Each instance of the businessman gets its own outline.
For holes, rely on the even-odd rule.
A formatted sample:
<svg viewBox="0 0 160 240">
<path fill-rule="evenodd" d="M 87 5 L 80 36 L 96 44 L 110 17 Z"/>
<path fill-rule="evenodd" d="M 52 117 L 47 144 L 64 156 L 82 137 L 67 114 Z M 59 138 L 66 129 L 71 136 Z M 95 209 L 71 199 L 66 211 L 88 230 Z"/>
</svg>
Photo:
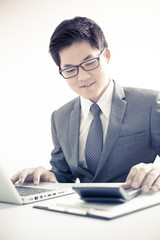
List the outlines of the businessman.
<svg viewBox="0 0 160 240">
<path fill-rule="evenodd" d="M 110 60 L 110 53 L 106 39 L 100 27 L 93 21 L 84 17 L 76 17 L 72 19 L 64 21 L 56 28 L 50 40 L 49 50 L 52 57 L 59 69 L 61 76 L 65 79 L 72 90 L 78 94 L 78 98 L 74 99 L 57 110 L 53 112 L 51 121 L 54 150 L 51 152 L 52 157 L 50 162 L 52 167 L 50 171 L 42 167 L 25 169 L 16 173 L 12 178 L 13 183 L 17 182 L 32 181 L 37 185 L 39 181 L 58 182 L 75 182 L 77 178 L 82 182 L 125 182 L 124 186 L 136 188 L 141 187 L 144 193 L 150 190 L 157 191 L 160 189 L 160 168 L 155 166 L 154 161 L 157 155 L 160 155 L 160 93 L 157 91 L 122 87 L 115 81 L 111 79 L 108 72 L 108 68 Z"/>
</svg>

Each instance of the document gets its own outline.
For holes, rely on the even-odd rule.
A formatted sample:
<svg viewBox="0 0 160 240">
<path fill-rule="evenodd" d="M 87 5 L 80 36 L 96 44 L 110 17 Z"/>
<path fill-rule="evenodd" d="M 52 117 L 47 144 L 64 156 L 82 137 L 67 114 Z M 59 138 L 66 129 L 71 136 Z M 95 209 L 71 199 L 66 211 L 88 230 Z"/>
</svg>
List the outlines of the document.
<svg viewBox="0 0 160 240">
<path fill-rule="evenodd" d="M 42 209 L 47 210 L 53 211 L 70 214 L 73 214 L 81 216 L 91 217 L 105 219 L 112 219 L 123 216 L 127 214 L 130 214 L 137 211 L 143 210 L 150 207 L 160 204 L 160 191 L 159 191 L 155 193 L 151 192 L 143 194 L 140 195 L 124 203 L 94 203 L 86 202 L 81 199 L 78 194 L 74 194 L 68 198 L 68 200 L 61 198 L 61 201 L 57 200 L 52 203 L 42 203 L 39 205 L 34 206 L 34 208 Z"/>
</svg>

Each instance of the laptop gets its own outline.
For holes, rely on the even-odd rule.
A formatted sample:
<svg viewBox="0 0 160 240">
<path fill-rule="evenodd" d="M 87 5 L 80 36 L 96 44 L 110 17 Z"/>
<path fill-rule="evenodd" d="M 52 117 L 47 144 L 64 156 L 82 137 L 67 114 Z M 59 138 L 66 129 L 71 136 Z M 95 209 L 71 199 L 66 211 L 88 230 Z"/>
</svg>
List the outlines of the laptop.
<svg viewBox="0 0 160 240">
<path fill-rule="evenodd" d="M 13 184 L 2 165 L 0 163 L 0 202 L 10 203 L 17 204 L 26 204 L 44 200 L 57 197 L 63 196 L 74 193 L 74 191 L 70 185 L 71 184 L 53 183 L 41 183 L 37 186 L 34 186 L 33 183 L 28 184 L 24 183 L 23 185 Z"/>
</svg>

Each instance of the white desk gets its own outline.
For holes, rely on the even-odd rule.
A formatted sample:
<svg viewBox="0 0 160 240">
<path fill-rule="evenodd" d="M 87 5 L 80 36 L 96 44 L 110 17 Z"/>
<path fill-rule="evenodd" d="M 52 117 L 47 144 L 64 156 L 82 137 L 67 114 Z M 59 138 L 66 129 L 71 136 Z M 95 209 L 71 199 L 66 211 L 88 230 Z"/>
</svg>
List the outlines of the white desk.
<svg viewBox="0 0 160 240">
<path fill-rule="evenodd" d="M 160 239 L 160 205 L 156 206 L 112 220 L 104 220 L 89 218 L 54 212 L 36 209 L 35 210 L 32 206 L 36 204 L 30 204 L 21 206 L 17 205 L 10 204 L 0 203 L 0 240 L 49 240 L 53 239 L 64 240 L 86 240 L 84 239 L 91 240 L 102 240 L 106 239 L 111 240 L 158 240 Z M 57 199 L 51 199 L 50 202 L 57 201 Z M 71 195 L 64 197 L 68 199 Z"/>
</svg>

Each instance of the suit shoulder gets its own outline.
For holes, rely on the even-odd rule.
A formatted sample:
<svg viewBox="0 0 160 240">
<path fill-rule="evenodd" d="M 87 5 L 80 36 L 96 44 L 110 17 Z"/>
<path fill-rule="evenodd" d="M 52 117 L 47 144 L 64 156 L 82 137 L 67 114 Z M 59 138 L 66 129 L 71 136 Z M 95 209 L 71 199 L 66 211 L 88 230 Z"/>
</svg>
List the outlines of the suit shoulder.
<svg viewBox="0 0 160 240">
<path fill-rule="evenodd" d="M 76 98 L 68 102 L 59 108 L 57 109 L 52 113 L 52 118 L 54 114 L 56 117 L 60 117 L 58 116 L 63 117 L 61 116 L 65 117 L 65 116 L 67 117 L 73 109 L 75 106 L 76 105 L 78 105 L 80 101 L 79 97 Z"/>
<path fill-rule="evenodd" d="M 160 92 L 159 92 L 155 90 L 146 89 L 140 88 L 124 87 L 125 100 L 127 101 L 128 105 L 128 107 L 133 106 L 135 107 L 136 106 L 140 109 L 147 109 L 151 108 L 154 104 L 155 103 L 159 101 L 158 99 L 160 99 Z"/>
<path fill-rule="evenodd" d="M 123 87 L 125 94 L 126 97 L 132 96 L 135 97 L 147 98 L 151 98 L 153 99 L 156 95 L 160 94 L 160 92 L 159 92 L 155 90 L 146 89 L 140 88 L 127 87 Z"/>
</svg>

